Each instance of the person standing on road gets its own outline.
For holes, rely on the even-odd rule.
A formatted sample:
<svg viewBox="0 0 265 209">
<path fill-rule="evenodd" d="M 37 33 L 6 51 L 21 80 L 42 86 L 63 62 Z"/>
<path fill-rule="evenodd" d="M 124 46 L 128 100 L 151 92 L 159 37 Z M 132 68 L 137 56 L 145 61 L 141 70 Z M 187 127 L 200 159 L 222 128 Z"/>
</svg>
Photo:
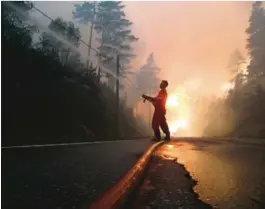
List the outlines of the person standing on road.
<svg viewBox="0 0 265 209">
<path fill-rule="evenodd" d="M 168 125 L 166 119 L 165 114 L 166 116 L 166 109 L 167 93 L 166 89 L 168 85 L 168 83 L 166 80 L 162 80 L 162 81 L 160 84 L 160 89 L 159 94 L 155 97 L 151 97 L 143 94 L 142 97 L 144 98 L 144 102 L 146 100 L 150 102 L 154 105 L 155 109 L 152 120 L 152 128 L 154 132 L 156 142 L 161 140 L 161 136 L 159 127 L 161 127 L 162 131 L 164 132 L 166 136 L 165 139 L 166 141 L 170 141 L 170 134 Z"/>
</svg>

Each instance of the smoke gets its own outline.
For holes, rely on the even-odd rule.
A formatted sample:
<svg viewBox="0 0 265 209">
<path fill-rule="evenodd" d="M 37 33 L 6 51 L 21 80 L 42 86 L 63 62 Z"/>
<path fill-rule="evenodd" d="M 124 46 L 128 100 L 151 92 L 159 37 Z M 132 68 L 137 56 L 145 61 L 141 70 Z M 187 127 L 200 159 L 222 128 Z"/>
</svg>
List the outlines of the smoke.
<svg viewBox="0 0 265 209">
<path fill-rule="evenodd" d="M 72 13 L 69 11 L 72 11 L 76 2 L 55 2 L 60 4 L 60 13 L 53 7 L 51 2 L 50 4 L 43 2 L 38 2 L 37 7 L 46 12 L 47 11 L 48 15 L 54 19 L 57 17 L 63 17 L 65 20 L 74 22 L 79 27 L 81 34 L 81 39 L 86 40 L 85 38 L 89 36 L 89 31 L 87 26 L 78 23 L 72 19 Z M 78 48 L 61 36 L 48 28 L 50 21 L 45 18 L 44 16 L 37 12 L 33 11 L 30 16 L 30 20 L 43 32 L 47 32 L 55 38 L 63 43 L 74 51 L 80 53 L 82 59 L 85 64 L 87 57 L 88 46 L 81 43 Z M 133 84 L 130 78 L 125 78 L 124 80 L 122 76 L 118 77 L 113 73 L 111 69 L 101 65 L 100 67 L 102 71 L 109 74 L 116 80 L 118 79 L 123 82 L 136 93 L 138 97 L 143 93 L 138 89 L 136 85 Z M 97 58 L 95 53 L 92 49 L 91 53 L 92 63 L 97 63 Z M 92 42 L 92 48 L 96 48 L 97 44 L 94 39 Z M 110 61 L 115 63 L 115 59 Z M 17 7 L 16 10 L 20 12 Z M 92 36 L 95 37 L 97 36 Z"/>
<path fill-rule="evenodd" d="M 201 76 L 211 86 L 222 79 L 226 81 L 227 75 L 224 68 L 227 64 L 231 52 L 236 48 L 245 53 L 246 38 L 245 30 L 248 26 L 248 22 L 251 6 L 251 2 L 126 2 L 127 6 L 126 11 L 129 17 L 134 22 L 133 28 L 135 33 L 145 45 L 144 49 L 141 49 L 142 45 L 138 46 L 140 51 L 141 57 L 137 57 L 139 65 L 143 63 L 150 52 L 154 52 L 158 66 L 162 68 L 161 76 L 177 83 L 188 77 L 196 77 Z"/>
<path fill-rule="evenodd" d="M 133 29 L 135 34 L 140 37 L 141 43 L 136 44 L 136 49 L 138 56 L 134 63 L 136 71 L 144 63 L 149 53 L 154 52 L 155 60 L 157 64 L 161 69 L 160 78 L 169 80 L 169 94 L 176 94 L 180 88 L 185 89 L 185 93 L 195 101 L 191 104 L 186 100 L 186 105 L 191 106 L 192 118 L 196 127 L 192 133 L 200 136 L 207 125 L 209 114 L 209 107 L 212 103 L 217 101 L 215 98 L 220 96 L 223 84 L 227 82 L 230 74 L 226 68 L 231 54 L 235 49 L 239 49 L 245 57 L 247 53 L 245 48 L 247 36 L 245 31 L 248 26 L 248 21 L 251 9 L 251 2 L 127 2 L 126 12 L 134 24 Z M 227 125 L 226 129 L 228 130 L 234 125 L 228 123 L 230 119 L 219 116 L 221 123 Z M 176 111 L 178 115 L 182 115 L 177 108 Z M 226 107 L 222 107 L 226 112 L 228 111 Z M 213 94 L 216 97 L 212 98 Z"/>
<path fill-rule="evenodd" d="M 231 54 L 235 49 L 239 49 L 246 58 L 247 51 L 245 49 L 247 37 L 245 31 L 248 26 L 248 21 L 250 14 L 252 2 L 165 2 L 160 2 L 125 2 L 125 12 L 128 17 L 133 23 L 133 33 L 140 39 L 135 45 L 136 58 L 132 63 L 135 73 L 144 64 L 149 54 L 153 52 L 157 64 L 161 69 L 160 78 L 169 80 L 169 93 L 175 93 L 175 89 L 180 87 L 188 89 L 188 94 L 196 101 L 204 97 L 198 115 L 200 124 L 203 128 L 207 122 L 205 118 L 208 107 L 212 100 L 205 99 L 211 95 L 219 96 L 220 92 L 220 87 L 228 81 L 229 73 L 226 68 Z M 67 20 L 72 20 L 73 2 L 61 2 L 59 7 L 57 2 L 39 2 L 35 5 L 55 17 L 60 16 Z M 88 40 L 89 31 L 87 26 L 79 25 L 84 40 Z M 87 53 L 87 48 L 81 51 L 86 57 Z M 125 83 L 130 87 L 129 82 Z"/>
<path fill-rule="evenodd" d="M 211 87 L 222 79 L 226 81 L 227 75 L 224 68 L 228 61 L 231 52 L 236 48 L 245 53 L 246 38 L 245 30 L 248 25 L 248 21 L 251 8 L 251 2 L 125 2 L 125 6 L 126 14 L 133 23 L 133 33 L 141 39 L 135 45 L 136 58 L 133 62 L 134 70 L 137 70 L 143 64 L 150 53 L 154 52 L 157 64 L 162 70 L 161 77 L 170 80 L 173 85 L 190 77 L 196 77 L 201 76 Z M 54 18 L 60 16 L 66 20 L 70 20 L 76 23 L 72 18 L 72 11 L 76 2 L 37 2 L 36 6 L 46 12 Z M 77 24 L 80 28 L 83 40 L 88 40 L 89 29 L 87 25 Z M 87 47 L 81 45 L 82 54 L 87 54 Z M 96 43 L 94 40 L 93 44 L 95 48 Z"/>
</svg>

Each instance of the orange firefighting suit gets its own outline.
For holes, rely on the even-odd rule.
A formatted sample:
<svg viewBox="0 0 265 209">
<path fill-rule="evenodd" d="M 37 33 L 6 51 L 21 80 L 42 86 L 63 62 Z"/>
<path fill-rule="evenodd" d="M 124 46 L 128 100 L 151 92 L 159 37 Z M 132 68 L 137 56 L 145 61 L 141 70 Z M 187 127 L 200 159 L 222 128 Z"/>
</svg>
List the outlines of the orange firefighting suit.
<svg viewBox="0 0 265 209">
<path fill-rule="evenodd" d="M 165 115 L 166 115 L 166 108 L 167 92 L 165 89 L 161 89 L 157 97 L 151 97 L 144 95 L 146 99 L 152 103 L 154 105 L 155 109 L 152 120 L 152 128 L 157 139 L 160 140 L 161 138 L 159 127 L 161 127 L 162 131 L 166 134 L 166 139 L 168 139 L 170 138 L 170 134 L 168 126 Z"/>
</svg>

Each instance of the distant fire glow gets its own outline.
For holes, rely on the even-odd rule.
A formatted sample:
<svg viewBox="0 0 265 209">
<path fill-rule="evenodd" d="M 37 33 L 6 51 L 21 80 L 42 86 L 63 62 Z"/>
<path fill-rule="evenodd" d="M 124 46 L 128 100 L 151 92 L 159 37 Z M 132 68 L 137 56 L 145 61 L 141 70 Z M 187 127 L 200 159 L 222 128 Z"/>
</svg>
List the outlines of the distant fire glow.
<svg viewBox="0 0 265 209">
<path fill-rule="evenodd" d="M 166 106 L 170 108 L 171 107 L 177 107 L 179 104 L 179 97 L 176 95 L 170 95 L 167 100 Z"/>
<path fill-rule="evenodd" d="M 166 107 L 167 105 L 168 118 L 168 122 L 170 131 L 173 136 L 178 134 L 179 132 L 184 130 L 184 131 L 188 129 L 188 115 L 189 111 L 188 108 L 187 99 L 184 92 L 180 92 L 180 90 L 179 90 L 174 93 L 170 93 L 167 100 Z"/>
<path fill-rule="evenodd" d="M 184 119 L 178 119 L 178 120 L 171 122 L 169 126 L 170 130 L 171 133 L 174 134 L 180 129 L 184 129 L 188 127 L 188 121 Z"/>
</svg>

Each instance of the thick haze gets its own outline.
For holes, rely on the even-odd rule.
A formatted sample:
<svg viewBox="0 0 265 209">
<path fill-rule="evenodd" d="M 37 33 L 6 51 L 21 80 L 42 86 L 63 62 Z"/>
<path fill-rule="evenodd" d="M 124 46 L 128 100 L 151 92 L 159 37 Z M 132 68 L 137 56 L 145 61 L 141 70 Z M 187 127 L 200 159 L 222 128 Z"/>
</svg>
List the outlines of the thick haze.
<svg viewBox="0 0 265 209">
<path fill-rule="evenodd" d="M 176 92 L 176 87 L 191 87 L 194 91 L 187 94 L 192 98 L 196 100 L 202 96 L 214 93 L 219 95 L 221 92 L 221 86 L 229 80 L 229 74 L 226 68 L 230 57 L 232 53 L 235 49 L 239 49 L 244 56 L 247 56 L 245 47 L 247 37 L 245 31 L 248 26 L 248 22 L 251 10 L 251 2 L 159 2 L 125 2 L 127 16 L 134 24 L 132 29 L 135 35 L 139 37 L 139 41 L 135 44 L 135 52 L 137 57 L 133 62 L 134 71 L 137 71 L 145 62 L 149 54 L 153 51 L 156 63 L 161 69 L 160 78 L 169 80 L 169 96 Z M 176 118 L 182 117 L 183 113 L 186 112 L 191 116 L 184 116 L 189 124 L 191 118 L 196 120 L 196 131 L 193 127 L 192 135 L 201 135 L 204 128 L 207 123 L 205 116 L 209 107 L 205 99 L 201 105 L 197 104 L 193 107 L 188 104 L 184 105 L 185 110 L 176 109 L 177 116 L 171 113 L 168 117 L 170 128 Z M 36 2 L 36 6 L 55 19 L 58 15 L 66 20 L 72 20 L 72 13 L 75 2 Z M 136 112 L 140 111 L 140 115 L 148 118 L 145 104 L 138 103 Z M 89 30 L 88 26 L 79 25 L 83 38 L 87 43 Z M 81 44 L 80 49 L 85 58 L 87 55 L 87 47 Z M 37 17 L 44 21 L 48 21 L 39 14 L 36 13 Z M 129 90 L 128 104 L 133 97 Z M 197 112 L 192 111 L 196 106 Z M 94 42 L 92 47 L 97 47 Z"/>
<path fill-rule="evenodd" d="M 180 81 L 185 77 L 193 77 L 205 79 L 204 83 L 206 82 L 209 86 L 216 85 L 228 76 L 225 70 L 230 54 L 235 48 L 239 48 L 245 54 L 246 37 L 245 30 L 248 26 L 248 22 L 251 6 L 251 2 L 129 2 L 127 7 L 128 15 L 134 23 L 134 28 L 135 32 L 140 38 L 140 47 L 139 54 L 144 55 L 137 58 L 142 61 L 150 51 L 154 52 L 157 63 L 162 69 L 162 76 L 172 81 Z"/>
<path fill-rule="evenodd" d="M 201 80 L 207 90 L 215 90 L 227 77 L 226 67 L 230 55 L 235 48 L 239 48 L 245 54 L 246 37 L 245 30 L 247 28 L 251 7 L 251 2 L 125 2 L 126 6 L 126 13 L 130 20 L 134 23 L 133 28 L 134 34 L 139 37 L 139 41 L 136 45 L 135 51 L 138 55 L 134 63 L 135 70 L 137 70 L 146 59 L 149 53 L 154 52 L 155 58 L 158 66 L 162 68 L 161 77 L 170 80 L 171 87 L 181 83 L 184 78 Z M 72 15 L 73 5 L 78 2 L 37 2 L 35 5 L 53 17 L 60 16 L 68 20 L 72 20 Z M 88 29 L 82 25 L 81 30 L 83 35 L 83 39 L 87 41 Z M 86 53 L 87 50 L 83 47 L 82 51 Z"/>
</svg>

